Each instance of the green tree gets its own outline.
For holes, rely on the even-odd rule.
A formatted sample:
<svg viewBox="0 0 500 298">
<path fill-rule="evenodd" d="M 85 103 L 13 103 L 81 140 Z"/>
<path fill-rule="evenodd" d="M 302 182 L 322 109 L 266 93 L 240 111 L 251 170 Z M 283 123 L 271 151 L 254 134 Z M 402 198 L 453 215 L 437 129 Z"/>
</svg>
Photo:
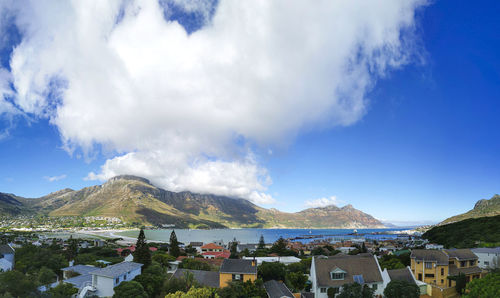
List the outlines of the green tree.
<svg viewBox="0 0 500 298">
<path fill-rule="evenodd" d="M 179 257 L 180 253 L 179 243 L 177 239 L 176 234 L 174 230 L 172 230 L 170 237 L 170 254 L 175 257 Z"/>
<path fill-rule="evenodd" d="M 15 270 L 11 271 L 8 271 L 0 274 L 0 294 L 4 294 L 9 293 L 15 297 L 27 297 L 36 292 L 37 288 L 37 284 L 36 280 L 32 280 L 21 272 Z"/>
<path fill-rule="evenodd" d="M 389 270 L 406 268 L 405 267 L 404 264 L 397 258 L 386 258 L 388 259 L 383 259 L 380 261 L 380 265 L 383 271 L 384 267 L 385 268 Z"/>
<path fill-rule="evenodd" d="M 198 286 L 195 279 L 194 278 L 193 274 L 190 272 L 186 272 L 185 276 L 184 276 L 180 278 L 171 278 L 165 281 L 164 286 L 163 288 L 165 293 L 175 293 L 179 291 L 183 292 L 187 292 L 190 288 Z"/>
<path fill-rule="evenodd" d="M 286 246 L 287 245 L 286 240 L 281 237 L 273 244 L 273 245 L 271 248 L 271 252 L 276 253 L 281 256 L 287 255 L 288 254 L 288 250 Z"/>
<path fill-rule="evenodd" d="M 304 274 L 300 272 L 289 272 L 286 276 L 286 284 L 291 288 L 293 292 L 301 292 L 305 287 L 308 280 L 308 277 Z"/>
<path fill-rule="evenodd" d="M 57 298 L 65 298 L 70 297 L 78 292 L 78 289 L 77 289 L 72 285 L 68 283 L 61 283 L 58 285 L 48 290 L 50 297 Z"/>
<path fill-rule="evenodd" d="M 165 253 L 158 252 L 154 254 L 153 253 L 152 259 L 153 261 L 158 263 L 165 269 L 171 268 L 170 267 L 170 262 L 177 260 L 175 258 L 175 257 Z"/>
<path fill-rule="evenodd" d="M 264 236 L 261 234 L 258 245 L 257 249 L 265 249 L 265 245 Z"/>
<path fill-rule="evenodd" d="M 254 282 L 249 280 L 245 282 L 237 281 L 230 282 L 226 287 L 219 289 L 219 294 L 221 298 L 236 298 L 259 297 L 267 297 L 267 294 L 263 286 L 263 281 L 260 279 L 258 279 Z"/>
<path fill-rule="evenodd" d="M 467 284 L 465 292 L 464 298 L 495 298 L 500 297 L 500 273 L 491 273 L 480 279 L 474 279 Z"/>
<path fill-rule="evenodd" d="M 461 273 L 460 273 L 456 276 L 452 276 L 447 278 L 453 280 L 456 282 L 455 288 L 458 294 L 462 294 L 466 286 L 466 278 L 465 274 Z"/>
<path fill-rule="evenodd" d="M 342 291 L 337 296 L 337 298 L 371 298 L 373 297 L 374 289 L 371 288 L 367 285 L 362 285 L 358 283 L 353 283 L 351 284 L 344 284 L 342 287 Z"/>
<path fill-rule="evenodd" d="M 285 265 L 279 262 L 263 262 L 258 268 L 258 276 L 264 280 L 262 281 L 266 281 L 274 279 L 277 280 L 285 281 L 286 273 L 286 269 Z"/>
<path fill-rule="evenodd" d="M 238 259 L 239 257 L 237 252 L 237 248 L 238 242 L 237 244 L 236 240 L 232 242 L 231 241 L 230 253 L 230 257 L 228 258 L 234 259 Z"/>
<path fill-rule="evenodd" d="M 420 295 L 420 290 L 416 284 L 405 281 L 394 280 L 394 281 L 389 282 L 384 291 L 384 296 L 388 298 L 398 298 L 402 297 L 409 298 L 418 298 Z"/>
<path fill-rule="evenodd" d="M 121 283 L 121 284 L 114 288 L 114 293 L 113 298 L 128 298 L 132 297 L 139 298 L 148 298 L 148 294 L 145 291 L 143 287 L 139 282 L 135 281 L 125 281 Z"/>
<path fill-rule="evenodd" d="M 144 230 L 142 228 L 139 233 L 138 238 L 136 244 L 136 248 L 133 255 L 134 257 L 134 261 L 140 263 L 144 264 L 144 267 L 150 266 L 151 262 L 151 253 L 148 246 L 146 242 Z"/>
<path fill-rule="evenodd" d="M 212 267 L 212 266 L 204 262 L 195 259 L 187 258 L 186 258 L 182 260 L 183 261 L 179 264 L 179 268 L 189 269 L 194 270 L 198 270 L 211 271 Z"/>
<path fill-rule="evenodd" d="M 205 288 L 198 288 L 192 287 L 186 292 L 178 291 L 174 293 L 167 294 L 164 298 L 193 298 L 191 297 L 200 298 L 219 298 L 219 296 L 216 291 L 216 289 L 212 289 L 204 287 Z"/>
<path fill-rule="evenodd" d="M 161 293 L 165 276 L 162 269 L 161 265 L 157 263 L 153 263 L 153 264 L 146 268 L 142 273 L 142 274 L 135 277 L 134 280 L 140 283 L 145 291 L 148 293 L 149 297 L 156 297 Z"/>
<path fill-rule="evenodd" d="M 39 284 L 44 285 L 46 285 L 55 282 L 57 278 L 57 276 L 54 272 L 54 271 L 46 267 L 42 267 L 39 272 L 38 275 L 38 280 Z"/>
<path fill-rule="evenodd" d="M 68 246 L 66 250 L 66 256 L 68 260 L 69 261 L 74 260 L 78 253 L 78 244 L 76 239 L 73 239 L 72 235 L 70 235 L 70 237 L 68 240 L 69 245 Z"/>
</svg>

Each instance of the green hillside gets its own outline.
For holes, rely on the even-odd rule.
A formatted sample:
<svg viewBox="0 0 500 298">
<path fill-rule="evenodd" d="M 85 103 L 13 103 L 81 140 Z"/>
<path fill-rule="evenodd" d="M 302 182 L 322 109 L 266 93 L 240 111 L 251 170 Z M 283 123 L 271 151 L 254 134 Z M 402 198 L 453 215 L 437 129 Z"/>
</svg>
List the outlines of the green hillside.
<svg viewBox="0 0 500 298">
<path fill-rule="evenodd" d="M 444 224 L 461 221 L 466 219 L 500 215 L 500 195 L 496 194 L 492 198 L 488 200 L 484 199 L 478 201 L 475 205 L 473 209 L 465 213 L 451 217 L 443 221 L 441 224 Z"/>
<path fill-rule="evenodd" d="M 423 234 L 423 237 L 433 243 L 441 244 L 448 248 L 454 247 L 457 248 L 469 248 L 481 246 L 500 246 L 500 215 L 492 216 L 468 219 L 457 222 L 444 225 L 436 226 Z"/>
</svg>

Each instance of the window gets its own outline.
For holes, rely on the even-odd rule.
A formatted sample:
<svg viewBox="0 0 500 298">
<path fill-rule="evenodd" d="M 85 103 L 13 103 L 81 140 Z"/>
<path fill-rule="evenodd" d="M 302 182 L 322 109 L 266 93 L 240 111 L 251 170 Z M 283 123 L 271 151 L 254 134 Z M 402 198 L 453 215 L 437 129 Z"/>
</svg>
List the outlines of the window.
<svg viewBox="0 0 500 298">
<path fill-rule="evenodd" d="M 461 261 L 460 263 L 460 267 L 465 267 L 466 265 L 466 261 Z"/>
<path fill-rule="evenodd" d="M 442 280 L 441 278 L 441 284 L 445 283 L 444 282 L 443 278 Z"/>
<path fill-rule="evenodd" d="M 378 287 L 378 285 L 377 284 L 373 284 L 372 287 L 372 289 L 376 291 Z"/>
<path fill-rule="evenodd" d="M 431 269 L 432 267 L 432 262 L 425 262 L 425 268 L 427 269 Z"/>
<path fill-rule="evenodd" d="M 475 264 L 474 260 L 470 260 L 469 263 L 470 266 L 474 266 L 474 262 Z"/>
<path fill-rule="evenodd" d="M 345 278 L 345 274 L 343 273 L 336 273 L 332 272 L 331 275 L 332 280 L 343 280 Z"/>
<path fill-rule="evenodd" d="M 489 261 L 484 261 L 485 266 L 486 265 L 489 265 Z"/>
<path fill-rule="evenodd" d="M 444 275 L 444 268 L 441 268 L 441 275 Z"/>
<path fill-rule="evenodd" d="M 115 281 L 116 284 L 120 283 L 119 282 L 119 278 L 116 278 Z"/>
<path fill-rule="evenodd" d="M 322 293 L 326 293 L 327 291 L 327 289 L 325 288 L 320 288 L 320 292 Z"/>
<path fill-rule="evenodd" d="M 425 274 L 425 277 L 428 278 L 434 278 L 434 274 Z"/>
<path fill-rule="evenodd" d="M 233 274 L 232 277 L 233 280 L 242 280 L 242 275 L 240 274 Z"/>
</svg>

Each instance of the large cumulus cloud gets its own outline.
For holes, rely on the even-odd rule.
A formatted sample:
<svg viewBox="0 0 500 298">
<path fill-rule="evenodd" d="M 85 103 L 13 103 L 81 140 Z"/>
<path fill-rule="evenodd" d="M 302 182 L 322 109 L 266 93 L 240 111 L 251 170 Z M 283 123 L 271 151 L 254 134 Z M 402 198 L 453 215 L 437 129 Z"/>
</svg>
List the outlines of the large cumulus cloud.
<svg viewBox="0 0 500 298">
<path fill-rule="evenodd" d="M 113 153 L 98 173 L 89 173 L 89 179 L 104 179 L 123 173 L 141 175 L 168 189 L 193 191 L 243 197 L 258 203 L 266 203 L 274 201 L 265 191 L 272 179 L 259 161 L 256 151 L 288 142 L 304 129 L 353 124 L 365 114 L 367 103 L 366 95 L 376 80 L 390 69 L 399 67 L 410 62 L 415 53 L 415 11 L 425 3 L 421 0 L 351 1 L 218 1 L 216 9 L 207 1 L 97 1 L 34 1 L 23 3 L 15 10 L 16 24 L 22 33 L 22 42 L 13 50 L 10 62 L 11 70 L 7 76 L 15 94 L 11 102 L 17 110 L 35 117 L 47 117 L 59 130 L 67 151 L 79 150 L 88 155 L 103 151 Z M 203 16 L 204 25 L 198 30 L 189 33 L 176 21 L 166 19 L 173 4 L 178 9 Z M 1 92 L 5 94 L 6 85 L 0 82 Z"/>
</svg>

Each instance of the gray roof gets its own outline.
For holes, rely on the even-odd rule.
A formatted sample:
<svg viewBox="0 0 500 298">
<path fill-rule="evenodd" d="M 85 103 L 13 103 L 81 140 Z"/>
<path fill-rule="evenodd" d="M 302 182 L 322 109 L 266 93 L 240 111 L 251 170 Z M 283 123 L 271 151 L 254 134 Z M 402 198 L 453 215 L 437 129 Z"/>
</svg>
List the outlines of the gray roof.
<svg viewBox="0 0 500 298">
<path fill-rule="evenodd" d="M 483 270 L 476 266 L 461 268 L 457 268 L 456 265 L 452 264 L 450 264 L 449 267 L 449 275 L 451 276 L 455 276 L 459 274 L 460 273 L 462 273 L 466 275 L 473 274 L 478 274 L 482 272 L 482 271 Z"/>
<path fill-rule="evenodd" d="M 90 272 L 90 274 L 95 275 L 103 276 L 107 277 L 114 278 L 118 277 L 124 274 L 133 270 L 135 270 L 143 266 L 143 264 L 132 262 L 122 262 L 117 264 L 116 264 Z"/>
<path fill-rule="evenodd" d="M 419 249 L 415 249 L 411 251 L 411 253 L 410 257 L 413 258 L 418 261 L 436 262 L 439 265 L 448 265 L 449 261 L 449 258 L 447 254 L 440 250 L 433 250 Z"/>
<path fill-rule="evenodd" d="M 444 250 L 448 255 L 451 258 L 456 258 L 459 260 L 471 260 L 478 259 L 478 257 L 469 249 L 446 249 L 448 250 Z"/>
<path fill-rule="evenodd" d="M 257 267 L 256 265 L 252 265 L 253 260 L 233 259 L 224 259 L 222 264 L 220 268 L 220 273 L 229 273 L 250 274 L 257 274 Z"/>
<path fill-rule="evenodd" d="M 400 269 L 387 270 L 391 280 L 405 281 L 410 283 L 415 284 L 415 281 L 409 268 L 407 267 Z"/>
<path fill-rule="evenodd" d="M 15 253 L 14 249 L 10 246 L 5 244 L 1 244 L 0 247 L 0 254 L 13 254 Z"/>
<path fill-rule="evenodd" d="M 174 273 L 171 278 L 173 278 L 180 279 L 185 278 L 187 272 L 189 272 L 194 275 L 193 276 L 196 281 L 201 285 L 210 287 L 214 288 L 218 288 L 219 286 L 219 273 L 214 271 L 191 270 L 187 269 L 177 269 Z"/>
<path fill-rule="evenodd" d="M 90 273 L 90 272 L 95 270 L 98 269 L 97 267 L 88 265 L 77 265 L 73 266 L 67 267 L 60 269 L 63 271 L 72 271 L 82 275 Z"/>
<path fill-rule="evenodd" d="M 327 257 L 316 257 L 314 258 L 317 281 L 319 286 L 334 287 L 341 286 L 344 284 L 354 282 L 353 275 L 362 275 L 365 283 L 383 282 L 383 281 L 379 267 L 373 255 L 367 253 L 354 255 L 336 254 L 338 255 Z M 334 268 L 338 268 L 346 272 L 346 277 L 342 280 L 332 280 L 330 274 Z"/>
<path fill-rule="evenodd" d="M 315 293 L 309 292 L 305 292 L 301 293 L 301 298 L 313 298 L 315 297 L 314 294 Z"/>
<path fill-rule="evenodd" d="M 470 250 L 474 253 L 485 253 L 500 254 L 500 247 L 497 247 L 493 248 L 474 248 Z"/>
<path fill-rule="evenodd" d="M 87 282 L 91 282 L 92 280 L 92 275 L 88 274 L 84 274 L 86 275 L 81 275 L 64 280 L 62 281 L 65 283 L 69 283 L 74 285 L 75 287 L 80 288 Z"/>
<path fill-rule="evenodd" d="M 285 286 L 283 282 L 279 282 L 275 280 L 271 280 L 264 283 L 264 286 L 269 298 L 277 298 L 288 297 L 292 298 L 294 297 L 292 292 Z"/>
<path fill-rule="evenodd" d="M 203 242 L 190 242 L 189 245 L 191 245 L 193 247 L 199 246 L 203 246 Z"/>
</svg>

